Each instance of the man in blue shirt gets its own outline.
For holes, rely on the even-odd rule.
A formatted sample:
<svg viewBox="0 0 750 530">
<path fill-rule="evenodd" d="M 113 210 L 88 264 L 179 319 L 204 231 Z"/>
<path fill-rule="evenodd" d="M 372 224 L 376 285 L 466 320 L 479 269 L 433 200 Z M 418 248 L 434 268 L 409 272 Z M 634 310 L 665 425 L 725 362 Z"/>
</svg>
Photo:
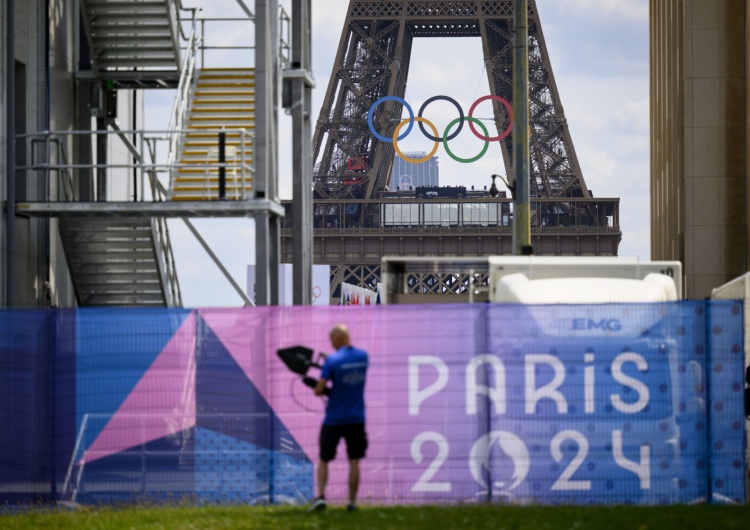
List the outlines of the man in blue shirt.
<svg viewBox="0 0 750 530">
<path fill-rule="evenodd" d="M 344 324 L 337 324 L 330 332 L 331 344 L 336 351 L 326 358 L 321 372 L 321 376 L 314 389 L 316 395 L 321 396 L 326 393 L 328 380 L 332 382 L 324 422 L 321 429 L 319 441 L 320 447 L 320 460 L 317 471 L 317 481 L 319 497 L 311 504 L 309 511 L 318 511 L 326 508 L 325 493 L 328 476 L 328 463 L 335 458 L 338 443 L 343 436 L 346 442 L 349 464 L 349 497 L 348 510 L 354 511 L 360 476 L 359 460 L 365 456 L 368 443 L 365 428 L 364 388 L 368 363 L 368 355 L 366 351 L 353 347 L 350 342 L 349 330 Z"/>
</svg>

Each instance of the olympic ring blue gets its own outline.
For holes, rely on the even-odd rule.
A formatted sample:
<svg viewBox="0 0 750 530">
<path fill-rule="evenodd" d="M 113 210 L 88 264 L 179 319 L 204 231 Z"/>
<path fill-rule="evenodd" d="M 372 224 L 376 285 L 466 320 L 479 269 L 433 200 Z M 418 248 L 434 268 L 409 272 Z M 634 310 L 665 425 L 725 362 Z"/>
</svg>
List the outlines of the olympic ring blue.
<svg viewBox="0 0 750 530">
<path fill-rule="evenodd" d="M 376 138 L 383 142 L 392 142 L 392 138 L 389 138 L 378 133 L 375 129 L 373 123 L 373 115 L 375 110 L 380 103 L 387 101 L 395 101 L 400 103 L 406 107 L 410 117 L 409 125 L 404 133 L 398 137 L 398 140 L 402 140 L 408 136 L 412 129 L 414 124 L 414 112 L 410 105 L 403 99 L 396 96 L 384 96 L 374 102 L 369 111 L 368 116 L 368 125 L 371 131 Z"/>
</svg>

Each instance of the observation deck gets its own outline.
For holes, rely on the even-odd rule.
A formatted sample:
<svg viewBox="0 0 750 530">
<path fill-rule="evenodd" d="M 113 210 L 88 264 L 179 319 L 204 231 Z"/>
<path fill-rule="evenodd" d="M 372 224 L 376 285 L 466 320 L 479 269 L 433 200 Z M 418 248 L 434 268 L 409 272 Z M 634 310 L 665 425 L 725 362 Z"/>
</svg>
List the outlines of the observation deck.
<svg viewBox="0 0 750 530">
<path fill-rule="evenodd" d="M 383 256 L 446 257 L 470 258 L 513 254 L 513 199 L 470 196 L 462 199 L 408 197 L 371 199 L 319 199 L 314 201 L 314 234 L 313 255 L 314 263 L 331 265 L 332 289 L 343 281 L 373 288 L 381 279 L 380 264 Z M 622 233 L 620 226 L 618 198 L 573 198 L 561 199 L 537 198 L 531 200 L 532 240 L 536 256 L 616 256 Z M 295 227 L 290 201 L 281 201 L 285 211 L 281 233 L 281 260 L 285 263 L 292 262 L 292 234 Z M 442 278 L 436 285 L 442 289 L 453 282 Z M 454 279 L 459 283 L 469 281 L 460 274 Z M 340 290 L 332 290 L 332 299 L 338 298 Z"/>
</svg>

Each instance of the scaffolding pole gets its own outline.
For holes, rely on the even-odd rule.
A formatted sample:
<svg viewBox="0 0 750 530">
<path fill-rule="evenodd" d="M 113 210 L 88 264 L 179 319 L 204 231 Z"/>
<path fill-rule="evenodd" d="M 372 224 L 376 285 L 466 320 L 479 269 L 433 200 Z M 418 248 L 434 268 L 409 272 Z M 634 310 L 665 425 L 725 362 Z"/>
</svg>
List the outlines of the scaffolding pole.
<svg viewBox="0 0 750 530">
<path fill-rule="evenodd" d="M 514 79 L 513 104 L 515 119 L 513 126 L 513 158 L 515 183 L 513 233 L 513 255 L 528 255 L 533 253 L 531 244 L 530 201 L 529 96 L 528 27 L 528 0 L 516 0 L 514 15 Z"/>
</svg>

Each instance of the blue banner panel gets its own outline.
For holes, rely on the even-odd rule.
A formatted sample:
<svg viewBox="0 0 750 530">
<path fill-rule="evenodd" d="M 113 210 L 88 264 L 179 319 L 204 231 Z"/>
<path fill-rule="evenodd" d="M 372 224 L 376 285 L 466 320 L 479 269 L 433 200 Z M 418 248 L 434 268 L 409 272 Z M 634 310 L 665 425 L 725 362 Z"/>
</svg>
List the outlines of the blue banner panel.
<svg viewBox="0 0 750 530">
<path fill-rule="evenodd" d="M 77 363 L 77 427 L 79 431 L 85 414 L 111 414 L 120 406 L 183 323 L 190 311 L 182 309 L 160 309 L 102 308 L 102 309 L 78 309 L 76 337 Z M 97 432 L 91 432 L 89 427 L 88 436 L 96 437 Z"/>
<path fill-rule="evenodd" d="M 743 457 L 746 453 L 745 418 L 743 390 L 744 386 L 743 315 L 742 306 L 740 302 L 720 303 L 714 302 L 706 316 L 706 326 L 705 337 L 707 345 L 704 349 L 706 358 L 705 364 L 708 399 L 707 416 L 708 438 L 705 456 L 696 462 L 704 465 L 698 471 L 706 471 L 707 496 L 714 502 L 745 502 L 745 461 Z"/>
<path fill-rule="evenodd" d="M 51 454 L 52 435 L 50 407 L 52 400 L 49 383 L 51 374 L 49 364 L 52 343 L 49 333 L 54 333 L 54 313 L 40 310 L 0 310 L 0 423 L 3 427 L 0 431 L 0 502 L 31 502 L 50 499 L 52 495 Z"/>
<path fill-rule="evenodd" d="M 495 395 L 488 407 L 490 429 L 483 470 L 489 496 L 546 503 L 618 503 L 649 504 L 705 502 L 718 481 L 722 495 L 711 500 L 738 501 L 744 500 L 743 455 L 744 421 L 739 383 L 743 373 L 743 356 L 730 350 L 743 340 L 740 303 L 713 304 L 710 322 L 711 344 L 707 344 L 703 302 L 671 304 L 533 307 L 494 306 L 489 309 L 488 357 L 483 362 L 487 389 L 497 388 L 498 377 L 504 378 L 505 395 Z M 713 450 L 730 446 L 730 458 L 715 465 L 707 459 Z M 706 368 L 707 352 L 721 356 L 721 362 Z M 711 389 L 710 407 L 706 407 L 707 384 Z M 710 413 L 723 415 L 715 422 Z M 710 477 L 715 467 L 720 476 Z"/>
</svg>

